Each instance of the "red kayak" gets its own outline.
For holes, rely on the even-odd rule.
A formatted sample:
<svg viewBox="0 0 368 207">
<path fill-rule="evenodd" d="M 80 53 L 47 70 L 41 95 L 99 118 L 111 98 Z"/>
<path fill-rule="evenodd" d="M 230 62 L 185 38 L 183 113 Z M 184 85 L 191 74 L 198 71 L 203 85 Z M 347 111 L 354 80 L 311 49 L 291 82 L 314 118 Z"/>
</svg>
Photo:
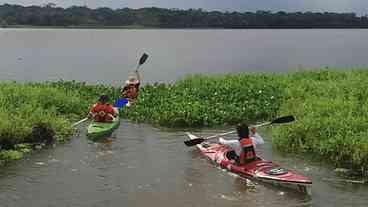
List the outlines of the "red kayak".
<svg viewBox="0 0 368 207">
<path fill-rule="evenodd" d="M 205 142 L 196 145 L 203 154 L 221 167 L 226 169 L 240 176 L 253 180 L 259 181 L 289 188 L 293 189 L 306 194 L 311 195 L 311 191 L 312 181 L 308 178 L 293 171 L 282 167 L 274 162 L 265 160 L 259 157 L 258 159 L 249 163 L 242 165 L 237 164 L 226 156 L 233 151 L 230 147 L 216 143 L 212 143 Z M 200 138 L 190 133 L 186 133 L 190 139 L 197 139 Z"/>
</svg>

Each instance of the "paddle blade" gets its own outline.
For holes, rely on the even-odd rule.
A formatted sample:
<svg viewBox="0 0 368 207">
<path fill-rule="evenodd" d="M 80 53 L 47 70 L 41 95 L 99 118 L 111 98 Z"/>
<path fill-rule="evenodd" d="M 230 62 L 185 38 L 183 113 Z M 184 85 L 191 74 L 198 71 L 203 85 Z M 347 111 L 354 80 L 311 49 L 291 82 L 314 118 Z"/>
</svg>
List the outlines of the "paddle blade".
<svg viewBox="0 0 368 207">
<path fill-rule="evenodd" d="M 194 146 L 198 144 L 200 144 L 206 140 L 202 138 L 198 138 L 196 139 L 195 139 L 184 141 L 184 144 L 189 147 Z"/>
<path fill-rule="evenodd" d="M 271 124 L 280 123 L 286 123 L 293 122 L 295 120 L 294 116 L 289 115 L 291 116 L 286 116 L 278 118 L 272 121 Z"/>
<path fill-rule="evenodd" d="M 148 57 L 148 56 L 145 52 L 140 59 L 139 61 L 139 65 L 141 65 L 145 63 Z"/>
<path fill-rule="evenodd" d="M 124 106 L 129 102 L 127 98 L 121 98 L 115 101 L 117 102 L 114 103 L 114 107 L 120 108 Z"/>
</svg>

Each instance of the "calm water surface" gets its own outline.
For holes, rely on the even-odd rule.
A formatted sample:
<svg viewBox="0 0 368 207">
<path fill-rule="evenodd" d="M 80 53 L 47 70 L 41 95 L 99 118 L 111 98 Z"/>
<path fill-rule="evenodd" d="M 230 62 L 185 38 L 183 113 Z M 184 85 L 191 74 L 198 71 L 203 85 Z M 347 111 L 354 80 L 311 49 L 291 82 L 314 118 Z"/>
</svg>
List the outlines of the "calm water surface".
<svg viewBox="0 0 368 207">
<path fill-rule="evenodd" d="M 325 178 L 336 179 L 331 170 L 320 165 L 294 156 L 282 156 L 272 151 L 271 139 L 261 132 L 266 140 L 266 144 L 257 148 L 259 153 L 264 157 L 275 161 L 313 178 L 312 198 L 285 190 L 256 183 L 249 185 L 245 180 L 215 167 L 194 148 L 188 148 L 183 143 L 184 137 L 184 131 L 170 131 L 154 128 L 149 125 L 131 123 L 124 120 L 111 137 L 111 141 L 106 143 L 94 143 L 87 140 L 84 127 L 81 125 L 81 135 L 75 137 L 71 142 L 56 148 L 35 153 L 24 160 L 16 162 L 0 170 L 0 193 L 1 207 L 17 207 L 21 206 L 38 207 L 62 207 L 69 206 L 78 207 L 105 206 L 158 206 L 162 207 L 183 206 L 211 206 L 215 207 L 232 206 L 252 206 L 256 207 L 267 206 L 277 207 L 294 206 L 316 206 L 325 207 L 368 206 L 368 187 L 363 185 L 355 185 L 329 181 Z M 224 130 L 207 130 L 196 133 L 207 135 L 219 132 Z"/>
<path fill-rule="evenodd" d="M 305 30 L 190 30 L 127 30 L 39 29 L 0 29 L 0 80 L 44 80 L 73 79 L 95 83 L 110 83 L 117 84 L 135 69 L 139 57 L 144 51 L 151 55 L 149 60 L 144 66 L 144 79 L 149 82 L 175 80 L 187 74 L 198 73 L 217 73 L 247 71 L 282 72 L 308 67 L 356 67 L 368 65 L 368 41 L 364 41 L 368 35 L 368 30 L 355 29 L 351 30 L 340 29 L 336 30 Z"/>
</svg>

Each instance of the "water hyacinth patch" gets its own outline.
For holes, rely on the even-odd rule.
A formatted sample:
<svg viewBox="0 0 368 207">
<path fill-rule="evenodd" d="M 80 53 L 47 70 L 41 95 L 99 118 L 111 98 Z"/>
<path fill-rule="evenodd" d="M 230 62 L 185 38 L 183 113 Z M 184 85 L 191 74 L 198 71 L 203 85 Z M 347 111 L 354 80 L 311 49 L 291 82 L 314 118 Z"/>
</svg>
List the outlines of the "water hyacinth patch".
<svg viewBox="0 0 368 207">
<path fill-rule="evenodd" d="M 281 86 L 273 75 L 255 74 L 229 74 L 227 75 L 214 75 L 210 76 L 200 75 L 189 76 L 172 84 L 158 84 L 148 85 L 143 88 L 137 102 L 133 107 L 126 111 L 126 115 L 131 119 L 138 121 L 143 121 L 169 127 L 194 127 L 232 125 L 245 120 L 252 121 L 268 120 L 276 116 L 279 107 L 281 103 L 282 91 Z"/>
<path fill-rule="evenodd" d="M 284 114 L 294 114 L 297 120 L 295 123 L 289 125 L 274 127 L 272 130 L 274 146 L 281 151 L 292 152 L 306 152 L 323 158 L 335 164 L 336 166 L 356 169 L 367 172 L 368 161 L 368 71 L 364 70 L 339 71 L 327 70 L 320 70 L 318 71 L 307 71 L 290 74 L 285 77 L 285 86 L 283 103 L 280 108 L 279 113 Z"/>
</svg>

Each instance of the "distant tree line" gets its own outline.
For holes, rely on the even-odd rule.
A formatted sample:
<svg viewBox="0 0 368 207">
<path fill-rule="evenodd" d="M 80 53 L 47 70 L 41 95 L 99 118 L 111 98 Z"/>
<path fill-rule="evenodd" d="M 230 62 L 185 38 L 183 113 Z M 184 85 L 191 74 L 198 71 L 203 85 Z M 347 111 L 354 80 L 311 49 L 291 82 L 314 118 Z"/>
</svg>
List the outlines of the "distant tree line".
<svg viewBox="0 0 368 207">
<path fill-rule="evenodd" d="M 91 9 L 84 6 L 74 6 L 67 8 L 55 7 L 57 6 L 51 3 L 43 6 L 25 6 L 5 4 L 0 5 L 0 26 L 8 26 L 24 25 L 37 26 L 136 26 L 166 28 L 355 28 L 368 28 L 368 16 L 358 16 L 354 13 L 336 13 L 326 12 L 322 13 L 312 12 L 275 12 L 267 11 L 245 12 L 230 12 L 208 11 L 200 9 L 190 9 L 184 10 L 180 9 L 150 8 L 133 9 L 127 8 L 117 9 L 103 8 Z"/>
</svg>

